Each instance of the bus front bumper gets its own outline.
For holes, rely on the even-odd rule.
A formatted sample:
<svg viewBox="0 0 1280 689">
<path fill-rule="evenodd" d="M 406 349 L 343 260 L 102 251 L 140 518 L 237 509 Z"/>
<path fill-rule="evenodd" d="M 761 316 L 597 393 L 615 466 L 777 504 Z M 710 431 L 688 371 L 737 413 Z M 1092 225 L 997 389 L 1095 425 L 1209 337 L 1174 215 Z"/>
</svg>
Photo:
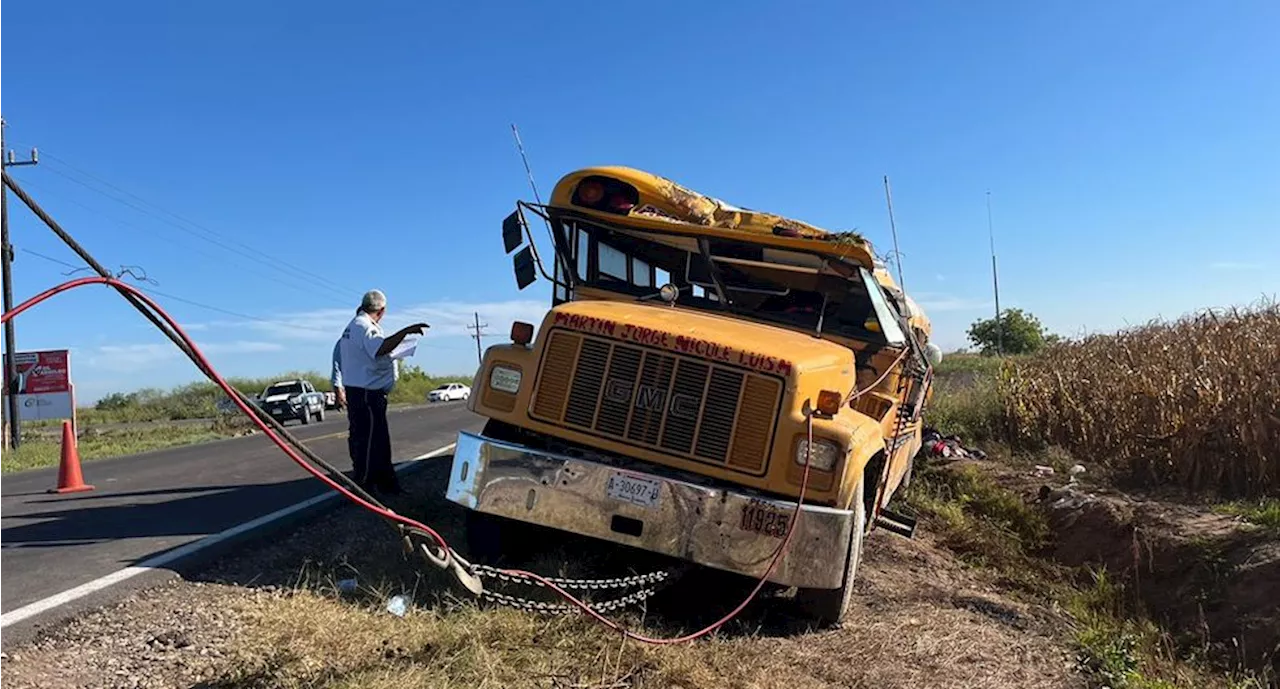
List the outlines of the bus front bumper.
<svg viewBox="0 0 1280 689">
<path fill-rule="evenodd" d="M 599 462 L 550 453 L 462 431 L 458 436 L 446 498 L 469 509 L 652 551 L 703 565 L 752 577 L 764 576 L 783 536 L 796 503 L 770 499 L 636 471 L 624 470 Z M 842 586 L 854 516 L 851 511 L 804 504 L 789 545 L 768 580 L 786 586 L 833 589 Z"/>
</svg>

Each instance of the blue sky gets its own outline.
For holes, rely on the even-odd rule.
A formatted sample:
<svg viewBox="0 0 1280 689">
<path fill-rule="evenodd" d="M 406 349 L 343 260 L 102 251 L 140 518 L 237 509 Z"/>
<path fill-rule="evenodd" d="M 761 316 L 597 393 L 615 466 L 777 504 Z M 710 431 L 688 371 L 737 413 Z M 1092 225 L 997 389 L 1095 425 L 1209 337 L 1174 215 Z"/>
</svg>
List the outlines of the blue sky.
<svg viewBox="0 0 1280 689">
<path fill-rule="evenodd" d="M 42 165 L 12 171 L 61 222 L 108 265 L 141 265 L 161 292 L 263 320 L 246 319 L 160 297 L 229 375 L 265 375 L 288 369 L 324 369 L 331 343 L 366 288 L 386 290 L 393 324 L 421 315 L 435 326 L 415 361 L 434 373 L 471 373 L 476 359 L 464 324 L 476 310 L 499 336 L 514 318 L 536 319 L 547 306 L 545 285 L 517 293 L 498 230 L 515 199 L 531 197 L 508 127 L 518 122 L 544 195 L 561 174 L 587 165 L 622 164 L 650 170 L 736 204 L 779 212 L 834 229 L 859 228 L 884 250 L 890 245 L 880 177 L 890 175 L 909 291 L 931 311 L 937 340 L 947 349 L 962 345 L 967 324 L 992 312 L 984 192 L 991 189 L 1003 304 L 1029 309 L 1063 335 L 1109 330 L 1207 307 L 1249 303 L 1280 287 L 1280 4 L 1242 0 L 1225 3 L 1090 2 L 738 3 L 509 3 L 467 7 L 408 2 L 10 3 L 2 22 L 3 113 L 13 148 L 41 147 Z M 69 347 L 81 401 L 115 390 L 188 382 L 197 374 L 118 297 L 96 289 L 66 295 L 19 320 L 19 349 Z M 65 268 L 28 252 L 76 262 L 11 196 L 16 292 L 20 300 L 62 279 Z"/>
</svg>

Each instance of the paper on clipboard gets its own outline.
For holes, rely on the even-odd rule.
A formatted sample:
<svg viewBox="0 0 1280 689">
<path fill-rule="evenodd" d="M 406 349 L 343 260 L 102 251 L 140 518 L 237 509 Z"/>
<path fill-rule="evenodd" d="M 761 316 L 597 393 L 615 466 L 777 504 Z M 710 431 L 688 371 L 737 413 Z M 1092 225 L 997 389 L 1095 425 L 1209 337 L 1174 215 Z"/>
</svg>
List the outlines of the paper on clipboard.
<svg viewBox="0 0 1280 689">
<path fill-rule="evenodd" d="M 414 355 L 420 335 L 407 335 L 402 342 L 391 351 L 388 356 L 393 360 L 405 359 Z"/>
</svg>

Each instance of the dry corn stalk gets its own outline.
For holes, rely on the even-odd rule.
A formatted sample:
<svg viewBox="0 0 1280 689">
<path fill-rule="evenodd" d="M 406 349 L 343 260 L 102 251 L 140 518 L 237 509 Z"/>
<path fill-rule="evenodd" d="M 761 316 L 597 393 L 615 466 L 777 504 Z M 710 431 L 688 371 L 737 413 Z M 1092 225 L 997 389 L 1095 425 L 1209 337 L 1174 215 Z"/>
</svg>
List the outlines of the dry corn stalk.
<svg viewBox="0 0 1280 689">
<path fill-rule="evenodd" d="M 1231 496 L 1280 495 L 1280 304 L 1268 300 L 1252 308 L 1207 311 L 1172 322 L 1155 322 L 1112 335 L 1097 335 L 1050 348 L 1038 355 L 1009 363 L 1001 374 L 1000 391 L 1008 423 L 1019 441 L 1061 445 L 1087 460 L 1129 473 L 1135 480 L 1146 485 L 1177 484 L 1194 491 L 1212 491 Z"/>
</svg>

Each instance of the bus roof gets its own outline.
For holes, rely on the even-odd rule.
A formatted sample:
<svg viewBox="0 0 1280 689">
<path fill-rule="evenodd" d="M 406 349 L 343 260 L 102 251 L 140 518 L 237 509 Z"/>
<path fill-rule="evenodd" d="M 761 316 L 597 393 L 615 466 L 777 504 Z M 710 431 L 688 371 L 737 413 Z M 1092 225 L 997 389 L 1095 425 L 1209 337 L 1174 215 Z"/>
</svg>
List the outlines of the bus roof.
<svg viewBox="0 0 1280 689">
<path fill-rule="evenodd" d="M 689 190 L 663 177 L 628 167 L 612 166 L 584 168 L 565 175 L 555 186 L 550 201 L 551 213 L 568 211 L 580 216 L 642 230 L 744 241 L 784 249 L 806 252 L 849 261 L 870 269 L 876 268 L 871 243 L 855 232 L 831 232 L 810 224 L 778 215 L 735 207 L 717 199 Z"/>
</svg>

